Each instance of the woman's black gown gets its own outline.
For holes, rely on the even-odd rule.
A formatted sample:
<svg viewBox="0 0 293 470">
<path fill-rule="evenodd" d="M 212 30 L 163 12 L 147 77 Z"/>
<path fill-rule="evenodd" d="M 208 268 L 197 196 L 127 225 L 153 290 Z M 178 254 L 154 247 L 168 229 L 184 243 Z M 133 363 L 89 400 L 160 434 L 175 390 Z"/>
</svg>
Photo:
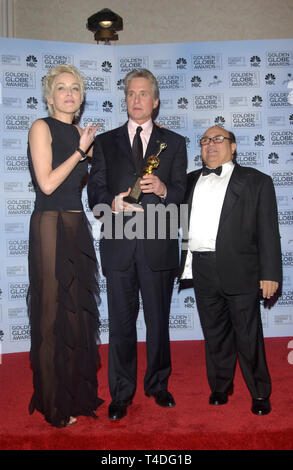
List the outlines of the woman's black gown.
<svg viewBox="0 0 293 470">
<path fill-rule="evenodd" d="M 87 176 L 87 161 L 80 162 L 62 184 L 50 195 L 45 195 L 38 186 L 34 173 L 29 148 L 28 154 L 31 171 L 36 190 L 36 200 L 30 223 L 29 248 L 29 276 L 28 307 L 31 330 L 31 348 L 30 355 L 33 374 L 34 391 L 29 407 L 30 414 L 36 409 L 45 416 L 46 420 L 54 426 L 59 427 L 66 425 L 71 417 L 82 415 L 95 417 L 95 410 L 103 401 L 97 397 L 97 369 L 99 361 L 97 345 L 99 338 L 99 310 L 98 265 L 89 223 L 82 207 L 81 196 L 82 181 Z M 53 169 L 57 167 L 71 155 L 78 147 L 80 136 L 76 127 L 50 117 L 43 120 L 48 124 L 52 138 Z"/>
</svg>

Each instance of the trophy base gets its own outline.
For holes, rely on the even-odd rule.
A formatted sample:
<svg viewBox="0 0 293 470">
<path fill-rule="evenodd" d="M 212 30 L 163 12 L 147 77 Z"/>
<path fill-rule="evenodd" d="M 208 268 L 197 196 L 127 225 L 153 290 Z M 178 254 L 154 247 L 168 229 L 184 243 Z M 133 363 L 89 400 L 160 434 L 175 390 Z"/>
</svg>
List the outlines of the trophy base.
<svg viewBox="0 0 293 470">
<path fill-rule="evenodd" d="M 130 195 L 128 196 L 124 198 L 123 197 L 123 201 L 128 202 L 126 203 L 134 204 L 139 202 L 140 198 L 141 197 L 137 198 L 131 197 Z"/>
<path fill-rule="evenodd" d="M 123 201 L 133 204 L 138 203 L 141 197 L 142 193 L 140 185 L 140 182 L 141 178 L 138 178 L 135 184 L 131 190 L 129 195 L 123 198 Z"/>
</svg>

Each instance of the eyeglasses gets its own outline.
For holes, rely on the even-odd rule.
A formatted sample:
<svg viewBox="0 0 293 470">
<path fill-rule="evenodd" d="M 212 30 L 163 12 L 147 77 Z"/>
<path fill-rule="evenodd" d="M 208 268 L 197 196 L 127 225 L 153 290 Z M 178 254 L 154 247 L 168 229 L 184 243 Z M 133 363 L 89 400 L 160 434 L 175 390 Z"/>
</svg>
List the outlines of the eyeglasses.
<svg viewBox="0 0 293 470">
<path fill-rule="evenodd" d="M 209 144 L 211 141 L 215 144 L 219 144 L 223 143 L 225 139 L 231 141 L 232 139 L 221 135 L 217 135 L 219 136 L 209 137 L 205 136 L 200 139 L 200 144 L 201 146 L 205 146 Z"/>
</svg>

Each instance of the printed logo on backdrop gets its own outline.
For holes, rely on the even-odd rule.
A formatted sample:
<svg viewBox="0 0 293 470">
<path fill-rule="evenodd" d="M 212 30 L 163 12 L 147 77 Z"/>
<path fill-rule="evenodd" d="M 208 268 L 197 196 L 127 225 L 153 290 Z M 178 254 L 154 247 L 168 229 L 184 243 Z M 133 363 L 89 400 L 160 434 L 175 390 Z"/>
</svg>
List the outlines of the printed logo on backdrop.
<svg viewBox="0 0 293 470">
<path fill-rule="evenodd" d="M 205 118 L 194 118 L 192 122 L 193 126 L 193 128 L 200 128 L 204 131 L 211 126 L 211 119 L 209 118 L 203 117 Z"/>
<path fill-rule="evenodd" d="M 191 87 L 197 88 L 201 87 L 202 81 L 202 79 L 198 76 L 193 76 L 191 79 Z"/>
<path fill-rule="evenodd" d="M 10 223 L 5 223 L 4 228 L 5 233 L 10 234 L 23 234 L 25 230 L 24 223 L 22 222 L 8 222 Z"/>
<path fill-rule="evenodd" d="M 284 225 L 289 226 L 293 225 L 293 210 L 286 210 L 284 211 L 278 211 L 278 215 L 279 223 L 281 226 Z"/>
<path fill-rule="evenodd" d="M 98 103 L 98 102 L 94 100 L 90 100 L 86 99 L 85 104 L 85 112 L 89 113 L 93 112 L 97 112 L 99 108 Z"/>
<path fill-rule="evenodd" d="M 22 321 L 27 320 L 28 315 L 27 314 L 27 308 L 25 307 L 9 307 L 8 310 L 8 318 L 10 322 L 18 322 Z"/>
<path fill-rule="evenodd" d="M 108 112 L 108 113 L 113 111 L 113 105 L 111 101 L 104 101 L 102 105 L 103 112 Z"/>
<path fill-rule="evenodd" d="M 18 199 L 14 198 L 16 199 L 9 199 L 5 200 L 5 215 L 8 216 L 15 216 L 24 215 L 26 216 L 31 215 L 32 212 L 34 207 L 34 200 L 32 199 Z"/>
<path fill-rule="evenodd" d="M 238 66 L 242 66 L 240 67 L 246 66 L 246 57 L 242 56 L 230 56 L 232 57 L 228 57 L 228 65 L 229 67 Z"/>
<path fill-rule="evenodd" d="M 12 283 L 8 283 L 8 299 L 11 301 L 22 300 L 26 300 L 27 293 L 29 284 L 26 282 L 16 282 Z"/>
<path fill-rule="evenodd" d="M 280 172 L 282 171 L 275 171 L 277 172 L 272 172 L 271 176 L 274 184 L 277 187 L 288 187 L 293 186 L 293 171 L 286 171 Z"/>
<path fill-rule="evenodd" d="M 260 85 L 259 76 L 259 72 L 257 71 L 244 71 L 242 72 L 230 72 L 229 75 L 229 87 L 232 88 L 244 88 L 248 87 L 252 88 L 259 87 Z"/>
<path fill-rule="evenodd" d="M 252 166 L 259 167 L 263 167 L 264 163 L 263 152 L 262 150 L 248 151 L 238 151 L 237 149 L 237 163 L 238 163 L 242 166 L 247 166 L 251 167 Z"/>
<path fill-rule="evenodd" d="M 272 73 L 267 73 L 265 77 L 265 81 L 267 85 L 274 85 L 276 80 L 276 76 Z"/>
<path fill-rule="evenodd" d="M 233 128 L 256 128 L 261 127 L 261 113 L 259 112 L 247 112 L 243 113 L 231 113 L 231 124 Z"/>
<path fill-rule="evenodd" d="M 253 67 L 260 67 L 261 64 L 261 60 L 259 56 L 258 56 L 255 55 L 250 58 L 250 65 Z"/>
<path fill-rule="evenodd" d="M 194 111 L 204 110 L 217 109 L 222 110 L 224 107 L 224 95 L 221 93 L 213 93 L 211 94 L 199 94 L 193 95 L 193 107 Z"/>
<path fill-rule="evenodd" d="M 184 136 L 186 144 L 187 150 L 190 146 L 190 138 L 188 136 Z"/>
<path fill-rule="evenodd" d="M 186 88 L 186 79 L 185 75 L 173 73 L 174 74 L 160 74 L 155 78 L 157 78 L 158 86 L 160 90 L 181 90 Z"/>
<path fill-rule="evenodd" d="M 222 69 L 222 55 L 220 54 L 205 54 L 203 55 L 192 55 L 191 58 L 191 66 L 192 70 L 211 70 Z"/>
<path fill-rule="evenodd" d="M 4 172 L 12 174 L 13 173 L 22 173 L 27 172 L 29 168 L 28 165 L 28 159 L 26 155 L 4 155 Z"/>
<path fill-rule="evenodd" d="M 177 104 L 178 109 L 182 109 L 186 110 L 188 107 L 188 99 L 186 97 L 182 97 L 178 99 Z"/>
<path fill-rule="evenodd" d="M 34 115 L 22 114 L 4 114 L 3 118 L 4 122 L 3 125 L 4 131 L 23 131 L 28 132 L 33 122 L 36 118 L 36 116 Z"/>
<path fill-rule="evenodd" d="M 249 105 L 248 98 L 247 96 L 230 96 L 229 99 L 229 106 L 232 107 L 240 107 L 247 106 Z"/>
<path fill-rule="evenodd" d="M 96 71 L 98 67 L 98 64 L 96 60 L 87 58 L 89 59 L 80 59 L 79 64 L 80 71 L 81 70 L 91 70 Z"/>
<path fill-rule="evenodd" d="M 286 124 L 285 116 L 283 115 L 274 115 L 270 116 L 267 116 L 267 122 L 268 126 L 272 127 L 279 126 L 285 126 Z"/>
<path fill-rule="evenodd" d="M 278 194 L 277 196 L 276 194 L 277 203 L 278 207 L 288 206 L 289 204 L 289 199 L 288 195 L 282 195 Z"/>
<path fill-rule="evenodd" d="M 275 152 L 271 152 L 268 156 L 268 163 L 271 164 L 278 164 L 279 159 L 279 155 Z"/>
<path fill-rule="evenodd" d="M 74 60 L 73 55 L 57 53 L 43 53 L 42 56 L 42 68 L 44 69 L 48 69 L 61 65 L 74 65 Z"/>
<path fill-rule="evenodd" d="M 35 97 L 30 97 L 26 100 L 27 108 L 30 109 L 37 109 L 38 101 Z"/>
<path fill-rule="evenodd" d="M 110 117 L 100 117 L 93 115 L 89 115 L 87 116 L 83 116 L 81 120 L 81 127 L 84 128 L 88 125 L 86 124 L 92 124 L 97 125 L 98 123 L 98 133 L 103 133 L 112 128 L 112 121 Z"/>
<path fill-rule="evenodd" d="M 33 55 L 29 55 L 28 57 L 27 55 L 26 62 L 27 66 L 32 68 L 36 68 L 37 66 L 38 61 L 36 57 Z"/>
<path fill-rule="evenodd" d="M 110 73 L 112 69 L 112 65 L 110 61 L 105 60 L 105 62 L 104 60 L 101 66 L 103 72 Z"/>
<path fill-rule="evenodd" d="M 8 265 L 10 266 L 6 266 L 6 276 L 15 278 L 20 276 L 25 277 L 27 277 L 27 266 L 25 265 L 20 265 L 12 266 Z"/>
<path fill-rule="evenodd" d="M 265 141 L 265 137 L 263 135 L 259 134 L 257 134 L 254 138 L 254 142 L 256 146 L 264 146 Z"/>
<path fill-rule="evenodd" d="M 176 65 L 177 69 L 184 70 L 187 68 L 187 60 L 184 58 L 178 58 L 176 61 Z"/>
<path fill-rule="evenodd" d="M 9 329 L 10 333 L 10 340 L 11 342 L 24 341 L 29 341 L 30 339 L 30 326 L 27 324 L 23 324 L 21 325 L 10 325 Z"/>
<path fill-rule="evenodd" d="M 129 72 L 130 72 L 134 69 L 140 69 L 144 68 L 148 69 L 149 67 L 149 57 L 147 56 L 138 56 L 134 57 L 119 57 L 118 60 L 118 72 L 125 75 Z"/>
<path fill-rule="evenodd" d="M 119 79 L 117 82 L 117 90 L 122 91 L 124 91 L 124 79 Z"/>
<path fill-rule="evenodd" d="M 157 122 L 163 127 L 165 127 L 171 130 L 180 131 L 178 130 L 183 130 L 187 129 L 187 116 L 185 115 L 159 115 L 158 119 L 157 117 Z"/>
<path fill-rule="evenodd" d="M 208 82 L 208 87 L 215 87 L 219 86 L 222 82 L 222 80 L 216 75 L 214 75 L 211 81 Z"/>
<path fill-rule="evenodd" d="M 85 83 L 85 87 L 86 91 L 98 91 L 105 92 L 109 93 L 111 90 L 111 78 L 109 77 L 105 77 L 94 75 L 85 75 L 84 77 Z"/>
<path fill-rule="evenodd" d="M 293 152 L 291 152 L 290 155 L 289 159 L 287 159 L 285 163 L 287 164 L 292 163 L 293 163 Z"/>
<path fill-rule="evenodd" d="M 172 64 L 171 59 L 165 58 L 160 58 L 158 59 L 153 59 L 153 66 L 154 70 L 168 70 L 172 68 Z"/>
<path fill-rule="evenodd" d="M 293 52 L 291 51 L 272 51 L 267 53 L 266 57 L 267 61 L 267 66 L 270 67 L 283 67 L 292 66 L 293 64 Z"/>
<path fill-rule="evenodd" d="M 291 105 L 288 102 L 288 92 L 268 92 L 268 104 L 269 106 L 274 108 L 277 107 L 287 107 Z"/>
<path fill-rule="evenodd" d="M 184 307 L 189 309 L 192 308 L 192 309 L 194 308 L 196 304 L 195 303 L 195 298 L 192 296 L 187 296 L 184 300 Z"/>
<path fill-rule="evenodd" d="M 252 97 L 251 102 L 253 107 L 262 107 L 263 100 L 261 96 L 260 95 L 256 95 Z"/>
<path fill-rule="evenodd" d="M 270 144 L 273 146 L 293 146 L 293 130 L 287 130 L 282 131 L 270 131 Z"/>
<path fill-rule="evenodd" d="M 15 66 L 20 66 L 21 64 L 21 58 L 19 55 L 11 54 L 1 54 L 1 61 L 2 65 Z"/>
<path fill-rule="evenodd" d="M 193 157 L 194 166 L 197 168 L 203 167 L 202 166 L 202 159 L 200 154 L 198 154 Z"/>
<path fill-rule="evenodd" d="M 23 71 L 3 71 L 3 78 L 2 82 L 4 88 L 23 89 L 36 89 L 36 76 L 35 72 Z"/>
<path fill-rule="evenodd" d="M 289 287 L 291 286 L 286 286 L 286 288 L 282 290 L 282 295 L 278 298 L 277 303 L 278 306 L 283 307 L 291 307 L 292 310 L 293 300 L 293 292 L 292 288 Z M 285 317 L 286 324 L 293 324 L 293 315 L 291 311 L 290 312 L 287 317 Z"/>
<path fill-rule="evenodd" d="M 224 127 L 225 125 L 226 120 L 225 119 L 223 116 L 216 116 L 214 120 L 214 124 L 220 127 Z"/>
<path fill-rule="evenodd" d="M 9 239 L 11 240 L 6 240 L 6 253 L 8 257 L 20 257 L 25 256 L 25 258 L 28 254 L 28 252 L 29 244 L 28 239 Z"/>
<path fill-rule="evenodd" d="M 3 106 L 7 107 L 11 109 L 15 109 L 23 107 L 22 106 L 22 99 L 19 97 L 14 97 L 4 96 L 2 102 Z"/>
<path fill-rule="evenodd" d="M 29 183 L 28 183 L 25 181 L 5 181 L 4 184 L 4 193 L 18 193 L 23 192 L 28 190 L 30 191 L 29 187 L 30 189 Z M 14 196 L 9 196 L 12 197 Z"/>
<path fill-rule="evenodd" d="M 119 112 L 120 114 L 127 113 L 127 107 L 125 98 L 124 97 L 119 100 Z"/>
<path fill-rule="evenodd" d="M 293 267 L 293 251 L 287 251 L 282 253 L 282 262 L 283 266 L 292 267 Z"/>
<path fill-rule="evenodd" d="M 169 328 L 173 330 L 177 329 L 178 330 L 193 330 L 194 328 L 194 315 L 190 313 L 175 314 L 171 313 L 169 319 Z"/>
</svg>

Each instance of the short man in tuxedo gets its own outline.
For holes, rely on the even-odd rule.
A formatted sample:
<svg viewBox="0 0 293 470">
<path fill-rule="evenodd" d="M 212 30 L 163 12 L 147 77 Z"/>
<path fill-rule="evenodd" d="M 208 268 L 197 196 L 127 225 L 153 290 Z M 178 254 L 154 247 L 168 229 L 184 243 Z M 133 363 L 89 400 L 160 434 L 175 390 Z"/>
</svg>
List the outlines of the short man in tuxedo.
<svg viewBox="0 0 293 470">
<path fill-rule="evenodd" d="M 217 405 L 228 403 L 228 395 L 232 393 L 235 364 L 238 359 L 246 383 L 252 398 L 252 412 L 256 414 L 268 414 L 271 409 L 270 400 L 271 382 L 266 361 L 260 311 L 260 288 L 264 299 L 268 299 L 276 293 L 282 276 L 281 253 L 276 198 L 271 178 L 255 169 L 240 166 L 233 161 L 236 150 L 235 134 L 215 125 L 206 131 L 200 141 L 203 164 L 203 168 L 189 173 L 185 201 L 188 205 L 188 228 L 183 245 L 180 274 L 181 279 L 193 279 L 197 306 L 206 345 L 206 361 L 208 381 L 211 389 L 210 404 Z"/>
<path fill-rule="evenodd" d="M 144 381 L 145 395 L 154 397 L 157 404 L 166 407 L 175 407 L 175 401 L 168 389 L 168 380 L 171 369 L 169 334 L 169 312 L 175 272 L 179 265 L 179 254 L 178 239 L 169 236 L 171 231 L 166 227 L 166 237 L 158 236 L 158 228 L 162 228 L 160 219 L 151 237 L 146 236 L 130 239 L 124 232 L 122 237 L 108 237 L 102 236 L 100 244 L 101 263 L 106 275 L 109 318 L 109 384 L 112 401 L 109 407 L 109 419 L 118 420 L 125 416 L 136 390 L 137 348 L 136 322 L 138 310 L 139 290 L 141 293 L 146 326 L 147 366 Z M 182 203 L 186 188 L 186 174 L 187 160 L 185 139 L 172 131 L 160 127 L 153 123 L 152 115 L 159 103 L 159 93 L 157 81 L 151 72 L 145 69 L 130 72 L 124 80 L 126 101 L 129 120 L 123 126 L 98 136 L 94 145 L 92 167 L 88 184 L 88 199 L 91 208 L 100 204 L 106 204 L 112 209 L 111 218 L 114 227 L 116 218 L 122 216 L 125 224 L 138 215 L 135 209 L 141 212 L 145 235 L 148 227 L 148 208 L 159 204 L 167 209 L 169 204 L 178 205 Z M 159 156 L 160 164 L 153 174 L 144 175 L 141 181 L 142 197 L 138 204 L 132 205 L 124 200 L 145 167 L 147 158 L 157 154 L 162 143 L 168 145 Z M 170 221 L 167 216 L 164 222 L 167 226 Z"/>
</svg>

